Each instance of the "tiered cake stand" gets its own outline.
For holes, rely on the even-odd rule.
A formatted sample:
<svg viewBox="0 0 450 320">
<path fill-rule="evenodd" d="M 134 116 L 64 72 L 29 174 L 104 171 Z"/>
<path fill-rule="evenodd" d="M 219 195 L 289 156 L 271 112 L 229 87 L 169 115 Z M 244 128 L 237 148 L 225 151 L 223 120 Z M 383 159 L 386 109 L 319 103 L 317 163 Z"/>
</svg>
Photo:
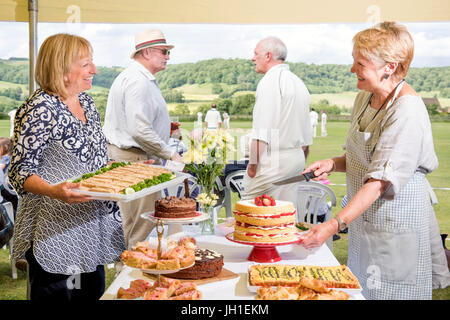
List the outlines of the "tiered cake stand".
<svg viewBox="0 0 450 320">
<path fill-rule="evenodd" d="M 143 218 L 152 221 L 156 223 L 156 231 L 158 238 L 158 242 L 157 253 L 158 259 L 161 259 L 161 241 L 164 234 L 164 224 L 188 224 L 193 223 L 200 222 L 209 218 L 209 216 L 207 213 L 197 212 L 197 215 L 195 217 L 183 218 L 163 218 L 155 217 L 153 212 L 142 213 L 141 216 Z M 175 270 L 168 270 L 146 269 L 139 269 L 146 273 L 156 275 L 157 277 L 157 285 L 160 286 L 160 274 L 168 274 L 177 272 L 180 270 L 192 267 L 193 263 L 192 265 L 179 269 Z"/>
<path fill-rule="evenodd" d="M 230 241 L 246 245 L 253 246 L 253 248 L 249 255 L 247 259 L 250 261 L 261 263 L 271 263 L 281 261 L 282 259 L 278 252 L 276 248 L 278 246 L 287 245 L 297 243 L 301 241 L 297 234 L 295 239 L 284 242 L 277 242 L 265 243 L 259 242 L 257 243 L 234 239 L 234 232 L 231 232 L 226 235 L 226 238 Z"/>
</svg>

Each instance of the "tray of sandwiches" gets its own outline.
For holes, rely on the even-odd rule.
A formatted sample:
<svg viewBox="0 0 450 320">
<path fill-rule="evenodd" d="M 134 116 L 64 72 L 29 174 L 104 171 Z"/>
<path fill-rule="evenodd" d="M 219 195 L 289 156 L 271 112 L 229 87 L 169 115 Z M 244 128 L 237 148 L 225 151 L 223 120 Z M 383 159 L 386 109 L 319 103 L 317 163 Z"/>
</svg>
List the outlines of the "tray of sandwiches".
<svg viewBox="0 0 450 320">
<path fill-rule="evenodd" d="M 107 166 L 101 168 L 95 172 L 87 173 L 73 179 L 72 182 L 81 184 L 79 188 L 72 190 L 87 195 L 97 200 L 107 200 L 127 202 L 140 198 L 170 187 L 175 186 L 183 182 L 190 175 L 185 173 L 170 170 L 162 166 L 146 164 L 139 162 L 132 163 L 128 162 L 115 162 Z"/>
<path fill-rule="evenodd" d="M 247 285 L 250 292 L 257 292 L 260 287 L 287 287 L 285 288 L 303 286 L 307 280 L 317 280 L 327 288 L 331 290 L 340 291 L 350 294 L 356 294 L 361 293 L 362 289 L 357 278 L 346 265 L 330 266 L 314 266 L 300 265 L 278 264 L 255 264 L 248 267 L 248 281 Z"/>
</svg>

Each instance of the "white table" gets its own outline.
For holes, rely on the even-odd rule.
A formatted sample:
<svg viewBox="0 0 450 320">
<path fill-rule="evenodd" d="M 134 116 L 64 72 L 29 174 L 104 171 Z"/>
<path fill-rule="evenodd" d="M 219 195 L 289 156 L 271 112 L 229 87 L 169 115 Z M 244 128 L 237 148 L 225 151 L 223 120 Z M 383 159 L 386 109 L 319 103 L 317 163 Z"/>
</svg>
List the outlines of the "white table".
<svg viewBox="0 0 450 320">
<path fill-rule="evenodd" d="M 256 262 L 248 261 L 247 258 L 253 247 L 246 245 L 235 243 L 228 240 L 218 230 L 216 235 L 205 236 L 199 235 L 194 235 L 199 247 L 212 249 L 224 255 L 224 267 L 240 276 L 233 279 L 199 285 L 198 288 L 202 293 L 204 300 L 254 300 L 255 293 L 249 291 L 247 287 L 247 273 L 248 267 Z M 320 247 L 313 250 L 306 250 L 301 245 L 290 245 L 278 246 L 277 250 L 282 258 L 282 260 L 276 263 L 283 264 L 326 266 L 331 266 L 340 265 L 336 258 L 325 244 Z M 105 292 L 100 300 L 110 300 L 115 299 L 117 292 L 120 287 L 128 288 L 131 281 L 138 279 L 144 279 L 149 280 L 149 278 L 144 276 L 141 271 L 134 269 L 125 266 L 113 282 Z M 351 295 L 351 299 L 364 300 L 363 294 L 358 293 Z"/>
</svg>

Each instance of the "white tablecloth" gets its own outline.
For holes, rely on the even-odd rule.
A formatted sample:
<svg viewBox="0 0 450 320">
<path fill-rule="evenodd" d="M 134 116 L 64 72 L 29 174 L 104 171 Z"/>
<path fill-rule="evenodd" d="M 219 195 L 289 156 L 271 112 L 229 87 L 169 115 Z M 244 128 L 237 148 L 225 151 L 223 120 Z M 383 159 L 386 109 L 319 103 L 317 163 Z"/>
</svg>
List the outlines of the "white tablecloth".
<svg viewBox="0 0 450 320">
<path fill-rule="evenodd" d="M 229 241 L 221 234 L 207 236 L 203 235 L 196 235 L 197 245 L 201 248 L 207 248 L 212 249 L 224 255 L 224 267 L 240 276 L 233 279 L 199 285 L 198 288 L 202 293 L 204 300 L 253 300 L 256 294 L 248 290 L 247 283 L 247 272 L 249 266 L 257 263 L 247 260 L 247 258 L 253 247 Z M 339 265 L 339 263 L 326 244 L 313 250 L 306 250 L 301 245 L 290 245 L 278 246 L 277 250 L 281 256 L 282 260 L 276 263 L 285 264 L 304 265 L 327 266 L 332 266 Z M 117 292 L 120 287 L 128 288 L 131 281 L 138 279 L 150 279 L 143 275 L 141 271 L 134 269 L 125 266 L 102 296 L 101 300 L 108 300 L 115 299 Z M 361 293 L 351 294 L 351 299 L 364 299 Z"/>
</svg>

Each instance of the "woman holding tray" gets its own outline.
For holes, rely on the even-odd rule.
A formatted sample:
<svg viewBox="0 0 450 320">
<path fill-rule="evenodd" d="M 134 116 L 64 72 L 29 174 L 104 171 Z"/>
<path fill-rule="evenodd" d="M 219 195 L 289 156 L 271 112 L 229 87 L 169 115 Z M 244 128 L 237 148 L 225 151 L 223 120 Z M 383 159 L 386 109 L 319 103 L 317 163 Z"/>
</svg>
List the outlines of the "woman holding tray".
<svg viewBox="0 0 450 320">
<path fill-rule="evenodd" d="M 15 260 L 24 255 L 28 263 L 32 300 L 95 300 L 101 297 L 105 288 L 105 278 L 104 265 L 117 261 L 125 248 L 122 228 L 117 205 L 113 202 L 92 200 L 86 196 L 71 190 L 80 185 L 64 181 L 98 169 L 107 165 L 108 159 L 105 138 L 102 131 L 99 115 L 91 97 L 83 92 L 91 88 L 93 76 L 98 72 L 92 60 L 92 47 L 86 39 L 70 34 L 56 34 L 46 39 L 40 49 L 36 66 L 35 78 L 40 87 L 17 110 L 14 127 L 14 147 L 8 174 L 10 181 L 21 198 L 16 221 L 12 255 Z"/>
<path fill-rule="evenodd" d="M 351 118 L 351 123 L 346 142 L 346 153 L 341 156 L 315 162 L 306 168 L 304 172 L 313 171 L 319 181 L 333 171 L 346 172 L 349 202 L 333 219 L 317 226 L 304 236 L 303 245 L 307 248 L 319 246 L 329 237 L 348 226 L 348 265 L 358 278 L 363 289 L 363 295 L 369 299 L 432 299 L 432 261 L 439 252 L 433 252 L 430 240 L 439 235 L 435 215 L 431 204 L 426 176 L 438 167 L 438 160 L 434 150 L 430 120 L 425 106 L 421 98 L 405 80 L 414 52 L 413 39 L 405 27 L 393 22 L 384 22 L 372 28 L 360 32 L 354 36 L 353 57 L 354 61 L 351 71 L 357 78 L 357 86 L 361 91 L 356 97 Z M 442 275 L 442 280 L 448 279 L 448 271 Z"/>
</svg>

